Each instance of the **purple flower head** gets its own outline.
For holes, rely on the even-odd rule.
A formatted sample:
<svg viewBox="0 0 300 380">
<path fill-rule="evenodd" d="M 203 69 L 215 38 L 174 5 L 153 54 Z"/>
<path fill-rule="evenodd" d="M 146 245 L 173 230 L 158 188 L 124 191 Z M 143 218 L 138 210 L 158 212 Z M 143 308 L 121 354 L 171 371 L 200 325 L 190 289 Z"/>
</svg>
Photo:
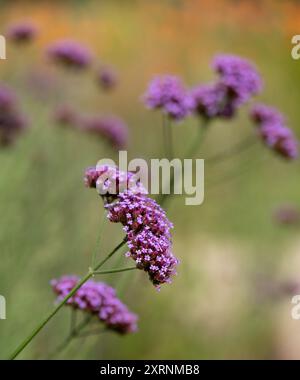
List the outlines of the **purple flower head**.
<svg viewBox="0 0 300 380">
<path fill-rule="evenodd" d="M 101 322 L 105 324 L 107 328 L 115 331 L 121 334 L 131 333 L 137 331 L 137 322 L 138 318 L 136 314 L 132 313 L 117 297 L 114 289 L 106 284 L 101 282 L 97 282 L 90 280 L 84 284 L 76 292 L 66 303 L 75 309 L 79 309 L 83 311 L 97 316 Z M 68 275 L 51 281 L 51 285 L 53 290 L 57 296 L 57 302 L 62 301 L 80 280 L 77 276 Z"/>
<path fill-rule="evenodd" d="M 299 209 L 292 205 L 283 205 L 274 211 L 274 219 L 277 223 L 285 225 L 298 225 L 300 222 L 300 213 Z"/>
<path fill-rule="evenodd" d="M 166 75 L 167 76 L 160 76 L 156 77 L 151 81 L 145 94 L 144 95 L 144 100 L 147 107 L 151 109 L 160 109 L 171 118 L 178 121 L 183 119 L 188 116 L 192 107 L 192 100 L 188 93 L 184 87 L 181 81 L 178 77 Z"/>
<path fill-rule="evenodd" d="M 19 134 L 25 129 L 27 125 L 27 121 L 23 114 L 19 110 L 16 97 L 12 90 L 6 86 L 1 84 L 0 87 L 0 145 L 4 146 L 8 146 L 12 144 Z"/>
<path fill-rule="evenodd" d="M 294 135 L 292 131 L 284 125 L 284 119 L 283 115 L 273 108 L 260 104 L 253 107 L 250 113 L 251 118 L 254 120 L 258 127 L 258 134 L 266 145 L 271 148 L 279 154 L 285 158 L 290 160 L 298 157 L 298 142 Z"/>
<path fill-rule="evenodd" d="M 276 108 L 267 106 L 263 104 L 255 104 L 252 108 L 250 114 L 251 117 L 254 122 L 259 125 L 264 124 L 283 124 L 285 123 L 285 119 L 284 117 Z"/>
<path fill-rule="evenodd" d="M 102 67 L 99 71 L 97 76 L 97 80 L 101 87 L 105 90 L 110 90 L 116 86 L 118 81 L 118 79 L 117 74 L 114 69 L 110 67 Z"/>
<path fill-rule="evenodd" d="M 86 186 L 92 188 L 96 188 L 99 194 L 107 201 L 111 199 L 115 199 L 119 194 L 129 191 L 135 194 L 147 194 L 147 191 L 140 181 L 140 180 L 134 173 L 130 172 L 125 172 L 120 170 L 116 167 L 111 166 L 107 165 L 98 165 L 95 167 L 91 167 L 86 170 L 84 179 Z"/>
<path fill-rule="evenodd" d="M 105 205 L 108 212 L 108 217 L 111 222 L 118 223 L 122 223 L 127 236 L 129 251 L 127 255 L 134 259 L 138 268 L 147 272 L 152 283 L 158 288 L 163 284 L 171 282 L 171 278 L 176 272 L 176 268 L 178 261 L 171 251 L 172 246 L 170 230 L 173 226 L 167 217 L 163 209 L 153 200 L 142 194 L 133 194 L 129 192 L 119 194 L 117 202 Z"/>
<path fill-rule="evenodd" d="M 201 85 L 191 90 L 191 96 L 193 100 L 193 109 L 195 113 L 207 119 L 217 117 L 231 118 L 236 110 L 231 101 L 227 102 L 227 91 L 225 86 L 220 83 L 209 84 Z"/>
<path fill-rule="evenodd" d="M 119 149 L 126 147 L 128 138 L 128 129 L 125 123 L 120 119 L 114 116 L 110 116 L 104 117 L 100 115 L 92 115 L 90 116 L 86 116 L 82 118 L 81 125 L 82 129 L 95 134 L 102 136 L 110 142 L 114 148 Z"/>
<path fill-rule="evenodd" d="M 75 109 L 69 105 L 65 104 L 64 104 L 57 107 L 54 112 L 54 119 L 56 123 L 66 126 L 78 127 L 80 117 Z"/>
<path fill-rule="evenodd" d="M 12 41 L 17 42 L 28 42 L 32 40 L 36 37 L 38 29 L 37 29 L 36 25 L 29 21 L 22 21 L 24 22 L 20 22 L 13 24 L 12 24 L 7 28 L 6 37 Z"/>
<path fill-rule="evenodd" d="M 24 131 L 28 125 L 27 120 L 23 114 L 17 112 L 4 114 L 0 114 L 0 145 L 4 146 L 8 146 L 12 144 L 20 133 Z"/>
<path fill-rule="evenodd" d="M 287 159 L 294 159 L 298 157 L 298 143 L 293 133 L 289 128 L 285 127 L 280 124 L 263 124 L 259 129 L 259 134 L 266 145 L 270 147 L 275 151 Z"/>
<path fill-rule="evenodd" d="M 220 76 L 220 83 L 224 85 L 227 91 L 227 96 L 231 101 L 234 107 L 237 107 L 245 103 L 253 96 L 259 93 L 262 88 L 262 80 L 255 67 L 247 60 L 234 55 L 226 55 L 222 54 L 216 56 L 212 64 L 213 68 Z"/>
<path fill-rule="evenodd" d="M 176 268 L 178 261 L 173 254 L 171 250 L 172 246 L 170 230 L 173 226 L 167 217 L 163 209 L 153 200 L 148 197 L 146 189 L 143 186 L 135 177 L 134 173 L 120 171 L 118 168 L 105 165 L 94 168 L 90 168 L 86 170 L 85 179 L 86 186 L 97 189 L 99 193 L 105 200 L 105 207 L 108 212 L 108 219 L 112 222 L 117 223 L 121 223 L 126 234 L 129 250 L 126 256 L 134 259 L 138 268 L 147 272 L 152 283 L 158 288 L 161 284 L 171 282 L 172 275 L 176 274 Z"/>
<path fill-rule="evenodd" d="M 12 90 L 6 86 L 2 84 L 0 84 L 0 113 L 6 113 L 12 110 L 16 105 L 16 97 Z"/>
<path fill-rule="evenodd" d="M 91 52 L 88 48 L 81 44 L 75 41 L 71 40 L 60 40 L 50 45 L 47 51 L 49 57 L 54 61 L 63 65 L 80 69 L 87 68 L 85 67 L 89 66 L 92 60 L 92 56 Z"/>
</svg>

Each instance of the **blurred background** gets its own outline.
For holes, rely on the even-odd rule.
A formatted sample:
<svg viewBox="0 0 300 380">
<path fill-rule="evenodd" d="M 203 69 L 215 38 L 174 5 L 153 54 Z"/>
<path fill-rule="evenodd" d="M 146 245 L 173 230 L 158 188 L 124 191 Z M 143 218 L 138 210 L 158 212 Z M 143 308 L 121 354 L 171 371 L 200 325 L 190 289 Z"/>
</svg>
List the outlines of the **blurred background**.
<svg viewBox="0 0 300 380">
<path fill-rule="evenodd" d="M 93 165 L 102 157 L 117 158 L 117 154 L 104 139 L 75 129 L 62 127 L 53 120 L 53 112 L 58 105 L 66 103 L 85 113 L 113 114 L 124 120 L 129 129 L 128 157 L 155 158 L 163 156 L 160 113 L 147 110 L 140 99 L 153 75 L 169 73 L 181 76 L 188 86 L 212 80 L 211 61 L 215 53 L 232 53 L 246 57 L 255 63 L 263 77 L 265 88 L 259 100 L 278 107 L 287 117 L 289 125 L 299 137 L 300 62 L 291 58 L 291 36 L 300 33 L 300 1 L 178 0 L 137 0 L 73 1 L 0 1 L 0 34 L 4 34 L 8 25 L 26 18 L 38 26 L 38 36 L 29 44 L 14 44 L 7 41 L 7 59 L 0 62 L 0 81 L 15 89 L 22 112 L 28 116 L 29 127 L 12 145 L 0 148 L 0 207 L 1 211 L 0 240 L 0 293 L 7 298 L 7 320 L 0 320 L 0 357 L 5 358 L 51 309 L 55 299 L 48 281 L 66 273 L 85 274 L 99 231 L 103 213 L 102 203 L 95 192 L 84 187 L 83 174 L 86 167 Z M 168 216 L 173 223 L 174 254 L 181 260 L 177 278 L 158 293 L 142 272 L 130 272 L 118 275 L 107 275 L 100 278 L 117 288 L 118 294 L 139 317 L 139 333 L 124 337 L 113 334 L 105 334 L 74 341 L 60 357 L 72 359 L 182 359 L 217 358 L 300 358 L 300 322 L 291 318 L 291 296 L 299 293 L 300 271 L 300 226 L 295 223 L 280 223 L 274 219 L 274 211 L 287 204 L 300 210 L 299 161 L 288 163 L 275 155 L 259 143 L 217 165 L 206 164 L 206 188 L 204 205 L 188 208 L 181 197 L 174 199 L 169 203 Z M 109 92 L 99 87 L 94 69 L 78 73 L 59 68 L 46 61 L 44 52 L 49 43 L 62 38 L 72 38 L 90 47 L 100 65 L 113 66 L 118 78 L 118 84 Z M 244 108 L 233 122 L 216 121 L 212 124 L 198 157 L 205 158 L 236 144 L 254 131 Z M 70 309 L 64 308 L 24 351 L 20 358 L 46 358 L 68 333 Z M 175 150 L 180 155 L 196 136 L 197 120 L 190 118 L 174 127 Z M 121 226 L 106 223 L 101 249 L 102 256 L 122 239 Z"/>
</svg>

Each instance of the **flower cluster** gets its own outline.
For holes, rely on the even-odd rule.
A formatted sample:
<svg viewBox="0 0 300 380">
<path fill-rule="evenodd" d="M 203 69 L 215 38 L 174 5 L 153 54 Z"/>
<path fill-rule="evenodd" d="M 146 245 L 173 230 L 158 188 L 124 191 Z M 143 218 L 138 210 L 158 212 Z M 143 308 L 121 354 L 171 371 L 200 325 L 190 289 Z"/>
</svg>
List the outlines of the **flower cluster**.
<svg viewBox="0 0 300 380">
<path fill-rule="evenodd" d="M 2 84 L 0 86 L 0 113 L 3 113 L 10 112 L 15 108 L 16 102 L 16 97 L 14 93 L 6 86 Z"/>
<path fill-rule="evenodd" d="M 229 118 L 233 115 L 234 111 L 231 103 L 226 101 L 226 88 L 222 85 L 218 83 L 212 83 L 198 86 L 191 90 L 191 94 L 193 101 L 193 109 L 195 113 L 207 119 L 210 119 L 216 117 L 224 117 Z"/>
<path fill-rule="evenodd" d="M 97 76 L 97 80 L 101 87 L 105 90 L 110 90 L 116 86 L 118 80 L 117 75 L 114 69 L 110 67 L 102 67 L 98 72 Z"/>
<path fill-rule="evenodd" d="M 283 205 L 274 211 L 274 220 L 280 224 L 287 225 L 295 225 L 300 223 L 300 210 L 294 206 L 292 205 Z"/>
<path fill-rule="evenodd" d="M 115 331 L 121 334 L 131 333 L 137 331 L 137 315 L 128 310 L 127 306 L 120 301 L 117 297 L 114 289 L 106 284 L 101 282 L 96 282 L 92 280 L 89 280 L 78 289 L 74 295 L 66 303 L 75 309 L 79 309 L 97 316 L 101 322 L 105 324 L 107 328 Z M 67 275 L 57 279 L 52 280 L 51 283 L 53 290 L 57 295 L 57 302 L 62 301 L 78 283 L 80 279 L 77 276 Z"/>
<path fill-rule="evenodd" d="M 176 274 L 176 268 L 178 261 L 172 253 L 171 248 L 172 244 L 170 230 L 173 226 L 168 219 L 163 209 L 153 200 L 146 196 L 129 192 L 119 194 L 119 198 L 117 202 L 105 205 L 105 207 L 108 211 L 108 217 L 111 222 L 118 223 L 122 223 L 127 236 L 128 246 L 130 250 L 126 255 L 134 259 L 138 268 L 147 272 L 150 279 L 158 289 L 162 283 L 171 283 L 171 276 Z"/>
<path fill-rule="evenodd" d="M 0 84 L 0 145 L 5 146 L 12 144 L 17 136 L 26 128 L 27 124 L 25 117 L 21 113 L 18 107 L 16 98 L 14 93 L 6 86 Z"/>
<path fill-rule="evenodd" d="M 91 133 L 102 136 L 110 142 L 114 148 L 119 149 L 125 148 L 127 144 L 128 136 L 128 129 L 125 123 L 120 119 L 114 116 L 107 116 L 107 117 L 99 115 L 89 115 L 81 118 L 80 127 L 84 130 Z"/>
<path fill-rule="evenodd" d="M 74 108 L 67 104 L 62 104 L 57 107 L 54 112 L 54 121 L 59 124 L 63 126 L 68 126 L 77 127 L 79 123 L 80 118 L 77 112 Z"/>
<path fill-rule="evenodd" d="M 21 22 L 13 24 L 9 26 L 6 33 L 6 37 L 12 41 L 17 42 L 28 42 L 32 40 L 36 37 L 37 32 L 37 28 L 33 23 L 28 21 L 23 21 L 25 22 Z"/>
<path fill-rule="evenodd" d="M 112 199 L 115 199 L 120 193 L 124 193 L 129 191 L 133 194 L 147 194 L 147 191 L 143 185 L 140 180 L 134 173 L 121 171 L 117 167 L 113 167 L 108 165 L 99 165 L 99 166 L 88 168 L 85 173 L 84 181 L 86 186 L 92 188 L 96 188 L 99 194 L 108 202 Z"/>
<path fill-rule="evenodd" d="M 253 96 L 258 94 L 262 88 L 262 82 L 260 76 L 257 72 L 255 67 L 247 60 L 234 55 L 222 55 L 215 56 L 213 63 L 213 67 L 220 77 L 220 83 L 226 88 L 228 97 L 232 102 L 235 107 L 239 106 L 245 103 Z"/>
<path fill-rule="evenodd" d="M 298 142 L 295 137 L 293 133 L 290 129 L 285 126 L 285 121 L 283 115 L 274 108 L 266 106 L 261 104 L 257 104 L 252 108 L 251 113 L 251 117 L 253 121 L 257 124 L 258 128 L 258 133 L 261 138 L 266 145 L 282 156 L 287 159 L 294 159 L 298 157 Z"/>
<path fill-rule="evenodd" d="M 218 55 L 214 60 L 212 66 L 214 70 L 218 73 L 219 78 L 215 83 L 202 85 L 196 87 L 190 92 L 193 100 L 193 109 L 195 113 L 203 117 L 210 119 L 214 117 L 221 117 L 230 118 L 234 116 L 238 108 L 249 100 L 253 96 L 259 93 L 262 88 L 262 81 L 254 66 L 246 60 L 234 55 Z"/>
<path fill-rule="evenodd" d="M 120 171 L 118 168 L 105 165 L 94 168 L 90 168 L 86 170 L 85 177 L 85 183 L 87 187 L 96 188 L 105 201 L 105 207 L 108 212 L 108 218 L 111 222 L 123 224 L 130 252 L 125 255 L 134 259 L 138 268 L 148 272 L 150 279 L 158 289 L 161 284 L 171 282 L 171 276 L 176 274 L 176 268 L 178 261 L 171 252 L 172 244 L 170 231 L 173 226 L 167 217 L 163 209 L 153 200 L 147 196 L 147 191 L 135 175 L 134 173 Z"/>
<path fill-rule="evenodd" d="M 189 113 L 192 105 L 191 98 L 186 90 L 183 85 L 180 79 L 174 76 L 160 76 L 156 77 L 151 81 L 147 90 L 144 96 L 144 100 L 147 107 L 151 109 L 162 109 L 164 113 L 172 119 L 179 121 L 186 117 Z"/>
<path fill-rule="evenodd" d="M 49 57 L 54 61 L 63 65 L 76 68 L 81 69 L 85 68 L 90 65 L 92 58 L 91 52 L 88 48 L 81 44 L 75 41 L 71 40 L 61 40 L 54 43 L 48 48 L 47 52 Z"/>
</svg>

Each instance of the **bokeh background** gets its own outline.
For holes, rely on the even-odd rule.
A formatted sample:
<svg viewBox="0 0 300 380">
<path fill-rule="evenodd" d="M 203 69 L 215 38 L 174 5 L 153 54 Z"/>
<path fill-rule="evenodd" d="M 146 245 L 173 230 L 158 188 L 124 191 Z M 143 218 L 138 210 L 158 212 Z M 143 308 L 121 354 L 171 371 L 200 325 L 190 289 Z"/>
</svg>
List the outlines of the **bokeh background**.
<svg viewBox="0 0 300 380">
<path fill-rule="evenodd" d="M 153 74 L 170 73 L 180 75 L 188 86 L 211 80 L 213 76 L 210 67 L 211 57 L 220 52 L 239 54 L 255 62 L 264 79 L 265 89 L 259 99 L 277 107 L 286 114 L 290 126 L 300 136 L 300 62 L 291 58 L 291 36 L 300 33 L 300 5 L 299 1 L 175 0 L 135 0 L 73 1 L 0 1 L 0 35 L 10 23 L 27 18 L 39 26 L 39 37 L 29 46 L 7 46 L 7 61 L 0 61 L 0 80 L 14 88 L 24 111 L 30 119 L 30 127 L 13 146 L 0 150 L 0 253 L 0 293 L 7 299 L 7 320 L 0 320 L 0 357 L 5 358 L 51 309 L 54 298 L 48 281 L 65 273 L 84 274 L 88 268 L 103 214 L 102 204 L 94 192 L 85 188 L 82 180 L 84 169 L 103 157 L 116 157 L 116 153 L 101 139 L 55 125 L 51 117 L 54 107 L 65 101 L 84 111 L 118 115 L 127 122 L 130 132 L 129 157 L 155 158 L 163 156 L 160 114 L 146 110 L 140 98 Z M 300 207 L 299 179 L 299 162 L 287 163 L 258 143 L 250 149 L 215 166 L 206 165 L 206 191 L 204 204 L 197 207 L 185 207 L 182 197 L 171 201 L 167 216 L 174 222 L 174 251 L 181 261 L 179 272 L 172 285 L 165 285 L 158 294 L 142 272 L 102 276 L 104 280 L 117 287 L 119 296 L 140 316 L 139 332 L 127 337 L 105 334 L 74 341 L 60 357 L 74 359 L 133 359 L 266 358 L 300 358 L 300 322 L 291 318 L 291 294 L 278 290 L 283 283 L 300 281 L 300 226 L 281 226 L 273 220 L 274 208 L 287 203 Z M 119 85 L 108 94 L 100 90 L 91 71 L 79 74 L 66 72 L 48 64 L 44 56 L 45 47 L 51 42 L 64 37 L 72 37 L 90 46 L 101 63 L 112 65 L 118 71 Z M 198 157 L 204 158 L 233 145 L 254 131 L 244 109 L 233 122 L 214 122 Z M 20 358 L 45 358 L 68 333 L 70 310 L 65 307 L 24 351 Z M 174 127 L 174 138 L 177 153 L 182 153 L 196 135 L 197 121 L 191 119 Z M 122 234 L 120 226 L 107 223 L 100 254 L 105 254 L 120 241 Z"/>
</svg>

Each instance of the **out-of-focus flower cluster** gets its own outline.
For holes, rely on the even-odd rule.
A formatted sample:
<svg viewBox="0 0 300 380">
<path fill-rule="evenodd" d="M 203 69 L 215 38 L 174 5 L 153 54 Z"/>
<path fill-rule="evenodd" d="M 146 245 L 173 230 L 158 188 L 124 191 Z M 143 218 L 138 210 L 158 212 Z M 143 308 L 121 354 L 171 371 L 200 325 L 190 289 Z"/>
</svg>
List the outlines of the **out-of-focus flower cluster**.
<svg viewBox="0 0 300 380">
<path fill-rule="evenodd" d="M 55 42 L 48 47 L 47 53 L 50 59 L 65 66 L 74 67 L 72 68 L 82 69 L 87 67 L 91 64 L 92 58 L 92 54 L 90 50 L 85 46 L 76 41 L 66 39 L 64 40 L 60 40 Z"/>
<path fill-rule="evenodd" d="M 0 83 L 0 144 L 3 146 L 7 146 L 12 144 L 20 133 L 26 128 L 27 124 L 26 118 L 24 116 L 20 111 L 16 97 L 12 90 L 8 87 Z"/>
<path fill-rule="evenodd" d="M 147 90 L 144 96 L 145 103 L 148 108 L 153 109 L 162 109 L 162 111 L 172 119 L 179 121 L 186 117 L 190 113 L 191 105 L 192 107 L 191 99 L 187 91 L 184 87 L 180 79 L 174 76 L 167 75 L 165 76 L 160 76 L 156 77 L 151 81 Z"/>
<path fill-rule="evenodd" d="M 97 81 L 101 87 L 105 90 L 109 90 L 113 89 L 116 85 L 118 81 L 118 77 L 116 71 L 111 67 L 107 66 L 103 66 L 98 70 L 97 77 Z"/>
<path fill-rule="evenodd" d="M 147 107 L 152 109 L 159 108 L 174 120 L 181 120 L 192 113 L 208 119 L 216 117 L 221 117 L 230 118 L 234 116 L 238 108 L 249 100 L 253 96 L 259 93 L 262 87 L 262 81 L 255 67 L 248 61 L 237 56 L 231 55 L 218 55 L 214 60 L 212 66 L 217 73 L 219 77 L 217 81 L 213 83 L 200 85 L 189 91 L 185 89 L 180 79 L 174 76 L 164 76 L 156 77 L 151 81 L 147 90 L 144 96 L 145 103 Z"/>
<path fill-rule="evenodd" d="M 285 158 L 290 160 L 298 157 L 298 143 L 293 133 L 290 129 L 285 126 L 285 121 L 283 115 L 274 108 L 261 104 L 257 104 L 252 108 L 251 112 L 251 116 L 253 120 L 258 127 L 258 134 L 266 145 Z"/>
<path fill-rule="evenodd" d="M 118 298 L 114 289 L 103 282 L 98 282 L 91 280 L 89 280 L 78 289 L 74 295 L 66 303 L 76 309 L 78 309 L 97 316 L 101 322 L 103 322 L 107 328 L 115 331 L 121 334 L 131 333 L 137 331 L 137 322 L 138 318 L 136 314 L 132 313 Z M 71 275 L 67 275 L 51 281 L 51 285 L 53 290 L 57 296 L 57 302 L 62 301 L 78 283 L 80 279 L 79 277 Z"/>
<path fill-rule="evenodd" d="M 275 222 L 276 222 L 283 225 L 299 225 L 300 223 L 300 210 L 296 207 L 292 205 L 283 205 L 279 207 L 274 211 L 274 218 Z"/>
<path fill-rule="evenodd" d="M 85 175 L 85 184 L 89 187 L 97 189 L 105 201 L 105 207 L 108 212 L 108 218 L 111 222 L 123 224 L 127 239 L 129 251 L 126 255 L 134 259 L 138 268 L 147 272 L 152 283 L 158 288 L 161 284 L 171 282 L 172 275 L 176 274 L 176 268 L 178 261 L 172 253 L 172 244 L 170 231 L 173 226 L 167 217 L 163 209 L 153 200 L 146 195 L 146 190 L 143 186 L 132 173 L 123 172 L 116 168 L 108 166 L 104 166 L 96 168 L 88 168 Z"/>
<path fill-rule="evenodd" d="M 232 119 L 236 114 L 240 107 L 250 101 L 253 97 L 261 92 L 263 86 L 261 78 L 254 65 L 246 59 L 233 55 L 220 54 L 216 56 L 212 63 L 212 67 L 218 76 L 218 78 L 215 82 L 199 85 L 187 91 L 179 78 L 167 75 L 154 78 L 150 83 L 144 96 L 144 100 L 147 107 L 153 109 L 160 109 L 172 119 L 181 120 L 187 116 L 193 114 L 202 118 L 207 121 L 217 118 L 223 118 Z M 285 122 L 283 117 L 278 111 L 273 108 L 262 105 L 257 105 L 252 109 L 251 116 L 252 120 L 259 126 L 258 133 L 264 143 L 286 159 L 295 159 L 298 155 L 298 143 L 292 131 L 285 126 Z"/>
<path fill-rule="evenodd" d="M 69 126 L 82 131 L 104 138 L 113 148 L 118 150 L 126 147 L 128 142 L 128 127 L 121 119 L 115 116 L 106 116 L 95 114 L 88 115 L 86 114 L 82 114 L 69 105 L 61 105 L 54 111 L 54 120 L 59 124 L 65 126 Z"/>
<path fill-rule="evenodd" d="M 93 134 L 101 136 L 107 140 L 113 147 L 117 149 L 121 149 L 127 146 L 128 138 L 128 129 L 126 125 L 122 120 L 115 116 L 88 115 L 81 118 L 81 123 L 80 125 L 82 129 Z"/>
<path fill-rule="evenodd" d="M 24 21 L 20 22 L 9 25 L 5 34 L 8 39 L 14 42 L 19 43 L 29 42 L 35 38 L 37 34 L 38 30 L 35 24 L 34 24 L 30 21 Z"/>
<path fill-rule="evenodd" d="M 222 54 L 215 57 L 212 66 L 215 71 L 219 75 L 219 79 L 215 83 L 200 85 L 192 89 L 193 107 L 194 112 L 199 115 L 208 119 L 215 117 L 221 117 L 230 118 L 234 116 L 239 107 L 249 101 L 251 97 L 258 94 L 262 88 L 262 81 L 255 67 L 248 60 L 232 55 L 226 55 Z"/>
</svg>

